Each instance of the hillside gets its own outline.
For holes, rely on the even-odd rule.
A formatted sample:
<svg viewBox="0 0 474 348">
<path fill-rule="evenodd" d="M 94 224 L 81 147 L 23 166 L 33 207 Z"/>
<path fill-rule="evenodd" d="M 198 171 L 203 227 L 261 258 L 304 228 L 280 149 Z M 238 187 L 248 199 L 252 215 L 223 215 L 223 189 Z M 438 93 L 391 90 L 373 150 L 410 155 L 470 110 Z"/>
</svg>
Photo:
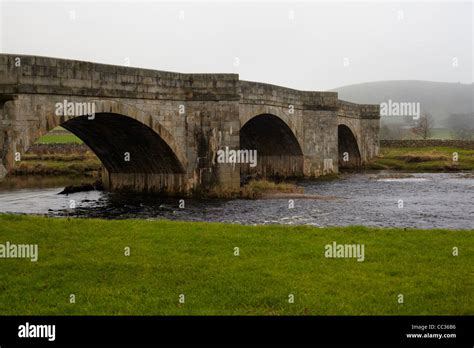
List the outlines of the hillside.
<svg viewBox="0 0 474 348">
<path fill-rule="evenodd" d="M 438 127 L 443 126 L 446 119 L 453 113 L 458 114 L 473 113 L 473 84 L 450 83 L 423 81 L 380 81 L 378 82 L 370 82 L 340 87 L 333 90 L 339 93 L 339 98 L 345 100 L 358 103 L 373 103 L 378 104 L 386 102 L 390 99 L 395 102 L 420 102 L 421 112 L 428 112 L 433 116 Z"/>
</svg>

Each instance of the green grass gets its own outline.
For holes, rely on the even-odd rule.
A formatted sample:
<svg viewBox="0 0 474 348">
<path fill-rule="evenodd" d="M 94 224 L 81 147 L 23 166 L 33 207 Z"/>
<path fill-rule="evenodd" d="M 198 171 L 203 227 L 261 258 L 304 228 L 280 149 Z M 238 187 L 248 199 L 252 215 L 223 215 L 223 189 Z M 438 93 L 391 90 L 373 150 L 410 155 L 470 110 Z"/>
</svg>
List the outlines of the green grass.
<svg viewBox="0 0 474 348">
<path fill-rule="evenodd" d="M 15 166 L 11 172 L 11 175 L 18 176 L 30 176 L 34 175 L 49 176 L 67 175 L 82 176 L 98 176 L 102 166 L 100 161 L 92 151 L 80 151 L 73 149 L 69 150 L 65 144 L 66 149 L 59 149 L 54 153 L 45 153 L 30 151 L 23 155 L 21 161 L 15 163 Z"/>
<path fill-rule="evenodd" d="M 0 215 L 0 243 L 38 243 L 40 259 L 36 262 L 23 259 L 0 259 L 0 314 L 7 315 L 289 315 L 454 315 L 474 314 L 474 231 L 382 229 L 360 227 L 326 228 L 275 226 L 248 226 L 202 223 L 133 220 L 113 221 L 82 219 L 60 219 L 26 216 Z M 333 242 L 365 244 L 365 262 L 358 262 L 354 259 L 329 259 L 324 257 L 324 246 Z M 186 303 L 178 304 L 178 294 L 186 294 Z M 404 304 L 397 304 L 397 294 L 404 294 Z M 452 256 L 452 246 L 458 246 L 460 255 Z M 69 294 L 76 294 L 76 304 L 69 303 Z M 295 294 L 295 304 L 288 303 L 288 294 Z M 124 247 L 131 247 L 131 256 L 124 256 Z M 240 247 L 240 256 L 234 256 L 234 247 Z"/>
<path fill-rule="evenodd" d="M 67 159 L 63 160 L 38 160 L 26 159 L 15 166 L 12 172 L 13 175 L 88 175 L 96 175 L 101 169 L 101 164 L 99 160 L 95 158 L 85 158 L 82 160 Z"/>
<path fill-rule="evenodd" d="M 421 148 L 381 148 L 379 156 L 367 165 L 367 169 L 378 169 L 401 170 L 415 172 L 424 172 L 474 170 L 474 150 L 470 150 L 458 148 L 444 147 L 425 147 Z M 453 153 L 458 153 L 458 161 L 453 161 Z"/>
<path fill-rule="evenodd" d="M 453 139 L 453 135 L 451 130 L 450 129 L 440 128 L 434 128 L 431 130 L 430 139 Z"/>
<path fill-rule="evenodd" d="M 83 143 L 81 139 L 76 136 L 72 134 L 46 134 L 37 140 L 36 143 L 41 144 L 49 144 L 58 143 L 62 144 L 69 143 L 76 143 L 80 144 Z"/>
</svg>

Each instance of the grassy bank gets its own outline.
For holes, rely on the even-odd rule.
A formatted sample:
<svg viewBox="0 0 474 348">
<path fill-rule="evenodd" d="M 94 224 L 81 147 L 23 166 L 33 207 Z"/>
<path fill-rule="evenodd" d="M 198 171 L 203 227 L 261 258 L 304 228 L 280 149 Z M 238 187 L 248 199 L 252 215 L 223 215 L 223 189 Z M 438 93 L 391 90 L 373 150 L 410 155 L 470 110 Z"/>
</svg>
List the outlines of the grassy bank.
<svg viewBox="0 0 474 348">
<path fill-rule="evenodd" d="M 57 127 L 49 133 L 40 138 L 21 158 L 21 161 L 17 162 L 10 175 L 16 175 L 29 176 L 33 175 L 44 176 L 98 176 L 101 169 L 101 162 L 93 152 L 83 144 L 81 140 L 73 134 L 60 127 Z"/>
<path fill-rule="evenodd" d="M 40 138 L 37 142 L 39 144 L 43 144 L 72 143 L 82 144 L 83 143 L 81 139 L 76 136 L 72 134 L 47 134 Z"/>
<path fill-rule="evenodd" d="M 98 176 L 101 169 L 101 162 L 93 152 L 86 148 L 74 146 L 70 144 L 58 144 L 52 145 L 51 144 L 44 146 L 33 146 L 27 153 L 22 156 L 21 161 L 17 162 L 10 175 L 25 175 L 56 176 L 60 175 L 79 176 Z"/>
<path fill-rule="evenodd" d="M 40 156 L 33 154 L 25 155 L 22 160 L 11 172 L 12 175 L 63 175 L 86 176 L 99 176 L 101 168 L 101 163 L 93 153 L 83 155 L 76 155 L 70 156 L 66 155 Z"/>
<path fill-rule="evenodd" d="M 37 144 L 64 144 L 71 143 L 82 144 L 83 142 L 82 140 L 73 134 L 63 128 L 59 126 L 55 128 L 48 133 L 43 136 L 36 141 Z"/>
<path fill-rule="evenodd" d="M 70 160 L 62 158 L 54 160 L 26 159 L 24 160 L 12 170 L 12 175 L 42 175 L 40 176 L 53 175 L 55 176 L 60 175 L 85 176 L 98 176 L 101 169 L 101 164 L 93 158 L 86 158 L 75 160 Z"/>
<path fill-rule="evenodd" d="M 25 216 L 0 215 L 0 243 L 38 243 L 40 256 L 37 262 L 24 259 L 0 259 L 0 314 L 68 314 L 206 315 L 210 314 L 251 315 L 321 315 L 400 314 L 417 315 L 474 314 L 473 290 L 474 231 L 379 229 L 358 227 L 338 228 L 322 228 L 275 226 L 245 226 L 220 224 L 138 220 L 110 221 L 83 219 L 59 219 Z M 359 262 L 354 259 L 330 259 L 324 257 L 324 246 L 333 242 L 365 244 L 365 261 Z M 459 247 L 459 257 L 452 256 L 452 246 Z M 396 302 L 399 294 L 405 296 L 403 305 Z M 69 303 L 70 293 L 76 296 L 76 304 Z M 130 247 L 131 256 L 124 256 L 124 247 Z M 185 304 L 178 303 L 180 293 L 185 295 Z M 288 301 L 289 293 L 294 295 L 294 304 Z M 240 248 L 240 256 L 234 256 L 235 247 Z"/>
<path fill-rule="evenodd" d="M 445 172 L 467 170 L 474 170 L 474 150 L 468 150 L 459 148 L 443 147 L 424 147 L 422 148 L 381 148 L 379 156 L 366 166 L 367 169 L 394 170 L 398 170 L 418 172 Z M 453 154 L 458 153 L 458 161 L 453 161 Z"/>
</svg>

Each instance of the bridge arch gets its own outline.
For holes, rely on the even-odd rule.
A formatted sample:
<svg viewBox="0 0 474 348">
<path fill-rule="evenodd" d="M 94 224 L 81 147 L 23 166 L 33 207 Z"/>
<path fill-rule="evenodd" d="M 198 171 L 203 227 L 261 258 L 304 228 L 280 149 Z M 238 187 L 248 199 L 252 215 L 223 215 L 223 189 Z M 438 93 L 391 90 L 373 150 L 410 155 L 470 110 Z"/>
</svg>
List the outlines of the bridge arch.
<svg viewBox="0 0 474 348">
<path fill-rule="evenodd" d="M 340 123 L 337 130 L 338 136 L 338 163 L 339 169 L 352 169 L 360 167 L 361 163 L 361 155 L 359 145 L 356 134 L 350 125 L 344 123 Z"/>
<path fill-rule="evenodd" d="M 93 100 L 89 102 L 94 103 L 96 111 L 92 119 L 88 116 L 60 117 L 60 125 L 79 137 L 86 143 L 102 162 L 106 170 L 101 176 L 105 187 L 114 191 L 164 192 L 172 194 L 186 190 L 185 181 L 186 171 L 181 160 L 182 156 L 171 134 L 150 115 L 131 105 L 109 100 Z"/>
<path fill-rule="evenodd" d="M 80 116 L 68 119 L 60 125 L 80 138 L 99 158 L 109 173 L 183 174 L 185 170 L 171 148 L 161 136 L 145 124 L 133 118 L 124 115 L 112 113 L 96 113 L 93 120 L 86 116 Z"/>
<path fill-rule="evenodd" d="M 96 114 L 111 115 L 119 115 L 136 121 L 153 131 L 165 142 L 183 165 L 186 166 L 186 158 L 181 148 L 177 144 L 171 133 L 149 114 L 134 106 L 124 103 L 112 100 L 95 100 L 97 99 L 89 101 L 95 103 L 95 110 Z"/>
<path fill-rule="evenodd" d="M 25 128 L 22 123 L 6 131 L 1 140 L 6 151 L 2 154 L 2 162 L 6 171 L 12 168 L 14 162 L 13 157 L 16 152 L 25 153 L 37 138 L 59 125 L 77 135 L 97 155 L 106 170 L 103 176 L 105 186 L 111 190 L 169 192 L 183 191 L 187 189 L 184 185 L 186 173 L 185 166 L 182 161 L 184 152 L 179 150 L 171 134 L 156 120 L 150 115 L 135 107 L 120 102 L 109 100 L 99 100 L 91 98 L 68 98 L 67 102 L 89 103 L 94 105 L 94 115 L 55 116 L 55 106 L 63 101 L 58 97 L 50 98 L 46 101 L 40 97 L 35 96 L 30 98 L 21 97 L 4 103 L 8 112 L 16 117 L 37 119 Z"/>
<path fill-rule="evenodd" d="M 257 165 L 253 167 L 249 164 L 241 164 L 240 170 L 243 178 L 249 177 L 286 177 L 301 176 L 303 173 L 304 160 L 302 148 L 294 132 L 286 122 L 280 117 L 273 114 L 263 113 L 246 120 L 240 130 L 240 149 L 247 150 L 256 150 L 257 156 Z"/>
</svg>

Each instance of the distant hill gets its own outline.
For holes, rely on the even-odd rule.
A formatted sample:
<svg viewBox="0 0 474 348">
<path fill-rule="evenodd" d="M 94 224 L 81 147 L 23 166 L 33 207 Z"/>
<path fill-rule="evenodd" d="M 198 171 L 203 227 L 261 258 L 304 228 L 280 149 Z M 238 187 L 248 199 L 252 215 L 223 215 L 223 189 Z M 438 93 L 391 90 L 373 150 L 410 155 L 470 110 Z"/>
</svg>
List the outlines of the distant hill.
<svg viewBox="0 0 474 348">
<path fill-rule="evenodd" d="M 431 114 L 435 120 L 436 127 L 442 127 L 450 114 L 460 114 L 473 113 L 473 106 L 474 84 L 451 83 L 422 81 L 408 81 L 389 81 L 371 82 L 352 85 L 342 87 L 331 90 L 339 93 L 339 98 L 343 100 L 359 103 L 373 103 L 378 104 L 386 102 L 390 99 L 395 102 L 420 102 L 421 112 L 427 112 Z"/>
</svg>

